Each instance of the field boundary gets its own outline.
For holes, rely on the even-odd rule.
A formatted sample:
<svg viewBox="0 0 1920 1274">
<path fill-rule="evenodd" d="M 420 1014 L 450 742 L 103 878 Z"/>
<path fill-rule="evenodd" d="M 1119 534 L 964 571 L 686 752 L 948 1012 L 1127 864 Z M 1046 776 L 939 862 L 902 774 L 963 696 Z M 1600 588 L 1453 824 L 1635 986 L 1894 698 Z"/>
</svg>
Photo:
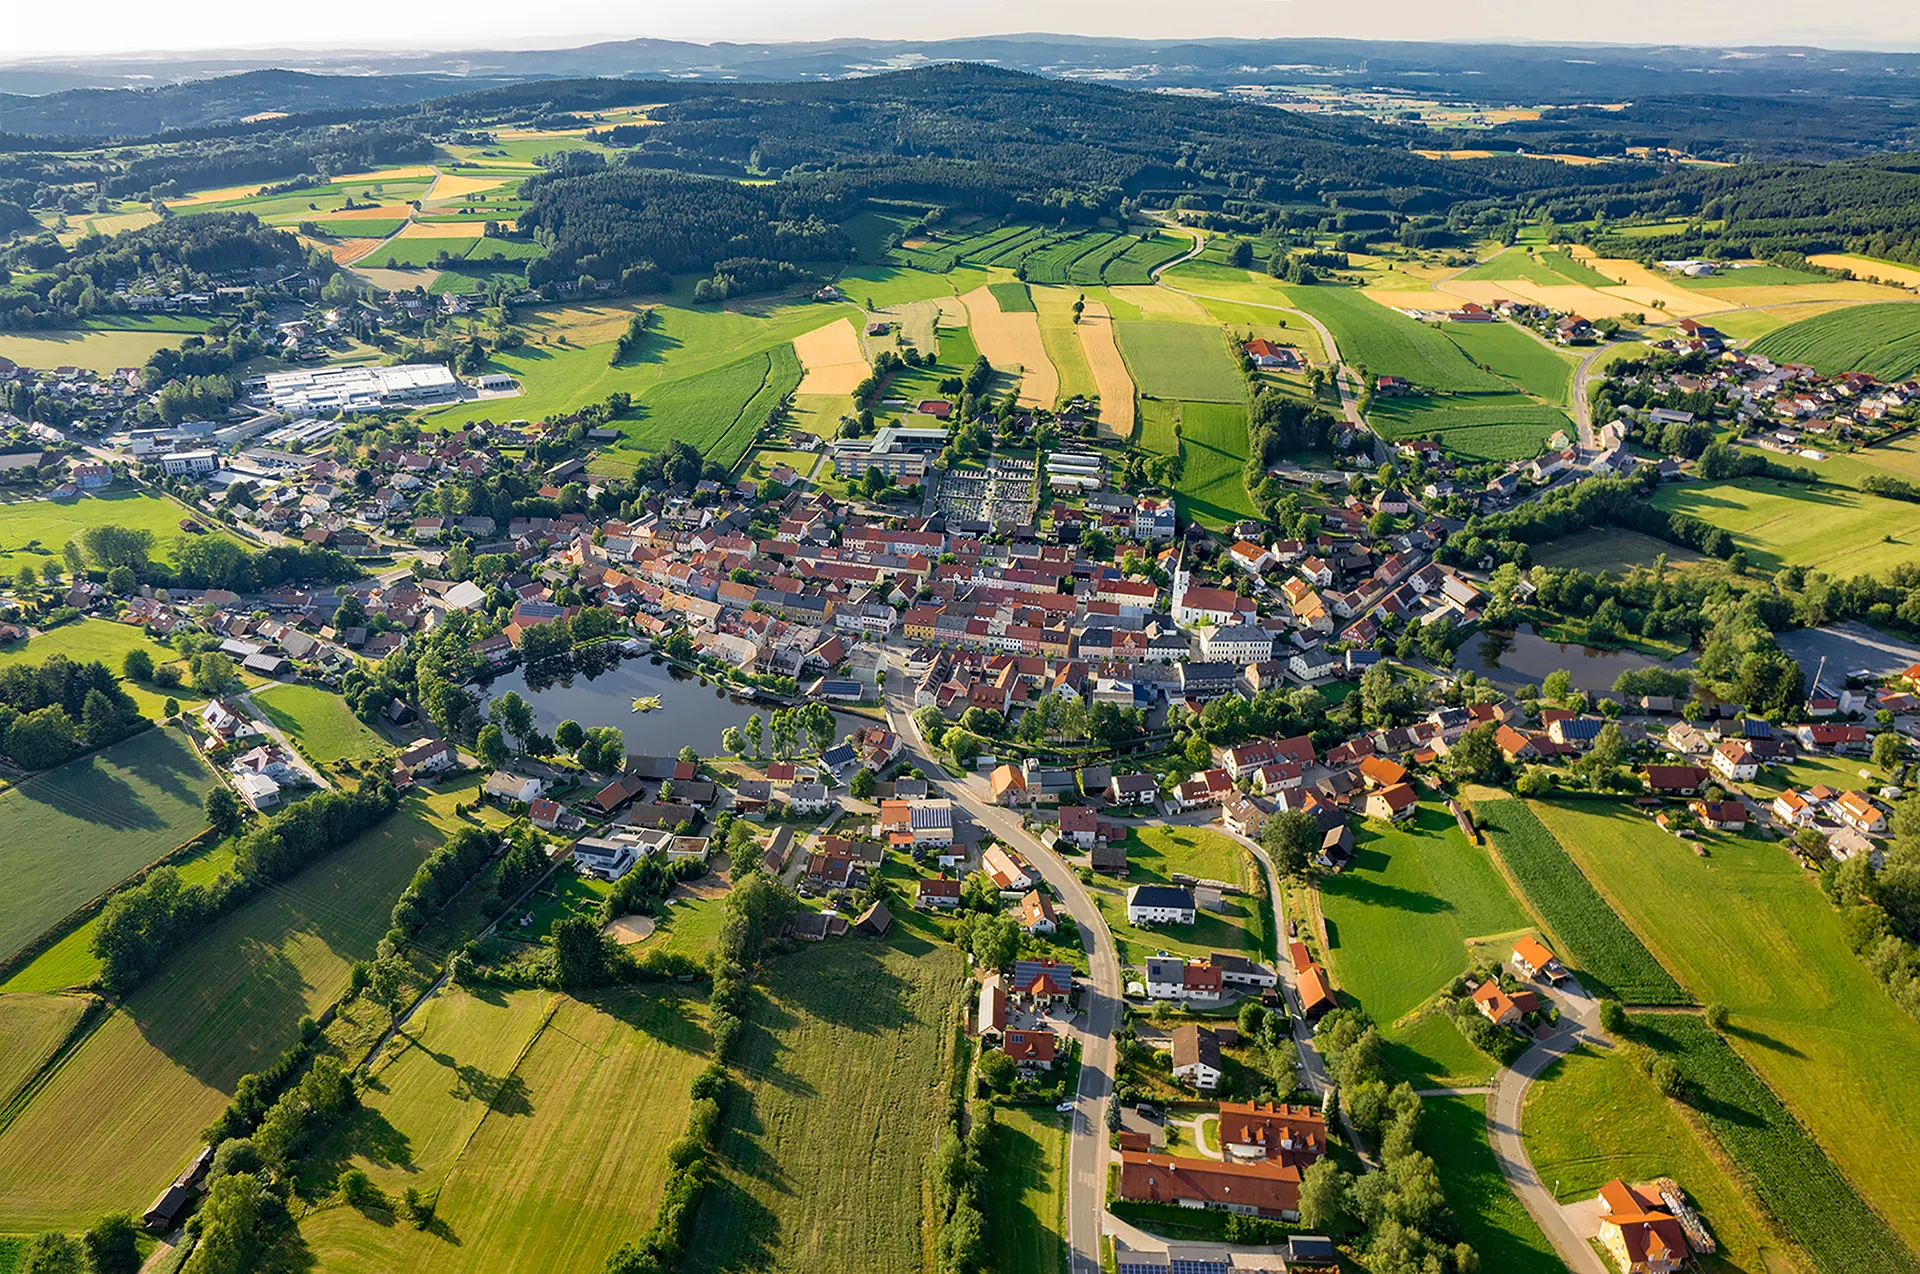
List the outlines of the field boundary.
<svg viewBox="0 0 1920 1274">
<path fill-rule="evenodd" d="M 0 1106 L 0 1134 L 4 1132 L 31 1103 L 33 1099 L 54 1077 L 67 1061 L 93 1034 L 110 1015 L 105 1000 L 88 992 L 89 1005 L 56 1049 L 40 1067 L 10 1094 L 0 1094 L 4 1101 Z"/>
</svg>

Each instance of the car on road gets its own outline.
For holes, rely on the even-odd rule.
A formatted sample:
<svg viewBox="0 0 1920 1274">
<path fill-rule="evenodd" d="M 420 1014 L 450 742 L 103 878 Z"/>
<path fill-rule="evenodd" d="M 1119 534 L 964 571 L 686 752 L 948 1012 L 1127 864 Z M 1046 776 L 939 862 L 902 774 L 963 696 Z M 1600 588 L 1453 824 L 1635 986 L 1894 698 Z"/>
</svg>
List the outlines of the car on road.
<svg viewBox="0 0 1920 1274">
<path fill-rule="evenodd" d="M 1071 1099 L 1058 1103 L 1055 1108 L 1057 1112 L 1063 1113 L 1072 1112 L 1075 1108 L 1075 1102 Z"/>
</svg>

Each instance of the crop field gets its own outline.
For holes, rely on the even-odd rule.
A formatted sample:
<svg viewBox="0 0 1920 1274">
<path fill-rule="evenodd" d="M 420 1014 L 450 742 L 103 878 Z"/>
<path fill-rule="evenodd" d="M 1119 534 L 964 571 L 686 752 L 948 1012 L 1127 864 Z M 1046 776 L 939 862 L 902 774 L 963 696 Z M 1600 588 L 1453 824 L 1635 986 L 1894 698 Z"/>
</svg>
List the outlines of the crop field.
<svg viewBox="0 0 1920 1274">
<path fill-rule="evenodd" d="M 667 382 L 641 397 L 637 417 L 614 424 L 624 436 L 622 446 L 647 451 L 661 450 L 670 441 L 685 440 L 705 454 L 716 452 L 748 405 L 759 394 L 768 381 L 770 356 L 757 352 L 706 375 Z"/>
<path fill-rule="evenodd" d="M 184 946 L 74 1051 L 0 1136 L 0 1178 L 11 1186 L 0 1200 L 0 1229 L 79 1228 L 106 1210 L 140 1208 L 192 1157 L 200 1129 L 223 1108 L 239 1076 L 260 1069 L 296 1038 L 299 1018 L 317 1014 L 344 993 L 353 961 L 370 958 L 387 927 L 391 906 L 425 855 L 444 841 L 451 800 L 411 798 L 391 819 L 355 843 L 325 856 L 293 878 L 260 893 Z"/>
<path fill-rule="evenodd" d="M 363 761 L 393 746 L 354 716 L 341 697 L 319 687 L 286 683 L 258 693 L 253 700 L 274 725 L 286 733 L 309 760 L 319 765 L 331 766 L 343 760 Z"/>
<path fill-rule="evenodd" d="M 8 882 L 7 906 L 0 908 L 0 956 L 9 956 L 84 903 L 204 830 L 201 802 L 215 780 L 177 728 L 155 728 L 0 792 L 0 857 Z"/>
<path fill-rule="evenodd" d="M 1459 1222 L 1466 1242 L 1479 1254 L 1482 1269 L 1508 1274 L 1564 1274 L 1565 1267 L 1501 1174 L 1487 1136 L 1485 1095 L 1423 1098 L 1421 1124 L 1415 1147 L 1433 1158 L 1444 1199 Z"/>
<path fill-rule="evenodd" d="M 962 299 L 969 317 L 968 334 L 993 367 L 1010 374 L 1019 368 L 1019 402 L 1026 406 L 1052 409 L 1059 396 L 1059 377 L 1048 357 L 1041 335 L 1037 312 L 1029 301 L 1027 310 L 1006 312 L 999 307 L 997 293 L 984 287 L 967 292 Z M 950 352 L 942 355 L 942 361 L 956 364 L 959 360 Z"/>
<path fill-rule="evenodd" d="M 1635 1036 L 1675 1060 L 1694 1097 L 1691 1102 L 1716 1139 L 1745 1176 L 1757 1196 L 1824 1274 L 1848 1274 L 1868 1270 L 1907 1274 L 1920 1269 L 1912 1253 L 1847 1183 L 1818 1144 L 1740 1057 L 1700 1019 L 1684 1015 L 1638 1016 L 1633 1019 Z M 1880 1167 L 1895 1168 L 1895 1159 L 1885 1159 Z"/>
<path fill-rule="evenodd" d="M 1571 438 L 1575 427 L 1563 411 L 1516 394 L 1430 399 L 1415 397 L 1375 399 L 1368 417 L 1375 430 L 1388 441 L 1433 435 L 1448 449 L 1468 459 L 1495 461 L 1526 459 L 1538 454 L 1553 433 L 1565 431 Z"/>
<path fill-rule="evenodd" d="M 772 963 L 749 1009 L 737 1052 L 742 1085 L 730 1096 L 717 1142 L 721 1172 L 703 1200 L 682 1270 L 703 1272 L 766 1268 L 798 1274 L 832 1274 L 854 1268 L 878 1274 L 919 1274 L 925 1261 L 923 1173 L 945 1111 L 953 1032 L 965 971 L 953 949 L 933 946 L 897 927 L 889 944 L 851 939 L 802 951 Z"/>
<path fill-rule="evenodd" d="M 1623 806 L 1533 805 L 1541 820 L 1655 954 L 1700 1001 L 1724 1003 L 1730 1011 L 1729 1043 L 1790 1106 L 1851 1182 L 1909 1243 L 1920 1242 L 1920 1164 L 1907 1150 L 1920 1143 L 1920 1108 L 1897 1097 L 1920 1083 L 1920 1025 L 1896 1006 L 1848 945 L 1834 909 L 1792 856 L 1778 844 L 1740 837 L 1720 838 L 1706 859 Z"/>
<path fill-rule="evenodd" d="M 1522 1127 L 1528 1153 L 1541 1180 L 1558 1184 L 1557 1198 L 1569 1202 L 1592 1197 L 1607 1180 L 1645 1181 L 1662 1175 L 1674 1178 L 1705 1218 L 1722 1251 L 1701 1261 L 1701 1268 L 1716 1274 L 1767 1274 L 1767 1270 L 1793 1268 L 1788 1248 L 1769 1232 L 1734 1179 L 1726 1173 L 1674 1107 L 1625 1055 L 1584 1046 L 1551 1064 L 1527 1091 Z"/>
<path fill-rule="evenodd" d="M 1135 384 L 1143 395 L 1159 398 L 1244 404 L 1247 395 L 1244 378 L 1229 355 L 1224 334 L 1216 325 L 1145 320 L 1116 322 L 1115 335 Z"/>
<path fill-rule="evenodd" d="M 1518 246 L 1508 249 L 1491 260 L 1463 271 L 1457 277 L 1462 281 L 1526 281 L 1542 286 L 1561 286 L 1570 285 L 1601 287 L 1613 285 L 1616 281 L 1559 251 L 1543 249 L 1531 254 L 1526 247 Z"/>
<path fill-rule="evenodd" d="M 1612 995 L 1630 1004 L 1688 1004 L 1690 997 L 1595 889 L 1559 841 L 1526 804 L 1514 799 L 1475 802 L 1475 822 L 1490 835 L 1507 867 L 1550 930 L 1556 953 L 1598 993 Z"/>
<path fill-rule="evenodd" d="M 590 1003 L 530 990 L 478 996 L 452 987 L 431 1001 L 375 1064 L 363 1111 L 316 1156 L 329 1172 L 349 1164 L 366 1171 L 378 1187 L 396 1197 L 409 1185 L 436 1201 L 436 1227 L 430 1232 L 333 1202 L 301 1218 L 297 1244 L 316 1272 L 408 1269 L 439 1274 L 526 1268 L 590 1274 L 622 1243 L 637 1238 L 650 1224 L 667 1171 L 667 1148 L 686 1123 L 691 1078 L 706 1061 L 703 1003 L 673 992 L 612 992 Z"/>
<path fill-rule="evenodd" d="M 1513 323 L 1497 322 L 1484 324 L 1456 323 L 1446 324 L 1441 331 L 1472 360 L 1512 383 L 1520 391 L 1563 406 L 1568 403 L 1577 358 L 1553 348 Z"/>
<path fill-rule="evenodd" d="M 983 242 L 966 253 L 964 258 L 971 263 L 1013 269 L 1029 256 L 1052 241 L 1052 236 L 1038 227 L 1029 226 L 1012 228 L 1012 233 L 1002 233 L 988 242 Z"/>
<path fill-rule="evenodd" d="M 1812 264 L 1826 268 L 1850 270 L 1857 278 L 1880 281 L 1890 285 L 1911 288 L 1920 288 L 1920 271 L 1911 266 L 1853 254 L 1827 253 L 1808 257 Z"/>
<path fill-rule="evenodd" d="M 1740 266 L 1714 274 L 1696 277 L 1676 276 L 1672 281 L 1678 286 L 1694 291 L 1767 286 L 1802 286 L 1830 282 L 1825 276 L 1775 265 L 1765 264 Z"/>
<path fill-rule="evenodd" d="M 1920 370 L 1920 307 L 1902 302 L 1846 307 L 1795 322 L 1759 337 L 1751 350 L 1776 361 L 1808 364 L 1827 376 L 1858 370 L 1895 383 Z"/>
<path fill-rule="evenodd" d="M 1414 823 L 1385 830 L 1371 821 L 1355 832 L 1356 858 L 1347 871 L 1319 878 L 1320 905 L 1328 929 L 1328 962 L 1339 986 L 1381 1024 L 1391 1024 L 1427 999 L 1469 966 L 1467 939 L 1522 930 L 1528 921 L 1483 850 L 1471 846 L 1443 808 L 1422 805 Z"/>
<path fill-rule="evenodd" d="M 1092 376 L 1100 402 L 1099 425 L 1102 435 L 1125 440 L 1132 437 L 1135 427 L 1135 385 L 1116 340 L 1114 323 L 1106 304 L 1090 300 L 1076 331 L 1082 354 Z"/>
<path fill-rule="evenodd" d="M 45 371 L 66 365 L 107 374 L 121 367 L 140 367 L 158 350 L 178 347 L 184 335 L 150 330 L 91 330 L 87 331 L 44 331 L 0 334 L 0 360 L 26 368 Z"/>
<path fill-rule="evenodd" d="M 1185 237 L 1172 235 L 1156 230 L 1148 240 L 1135 239 L 1126 251 L 1107 263 L 1104 270 L 1104 281 L 1110 285 L 1144 285 L 1153 282 L 1153 270 L 1187 253 L 1192 246 Z"/>
<path fill-rule="evenodd" d="M 1920 505 L 1864 494 L 1847 487 L 1822 484 L 1816 487 L 1751 478 L 1729 482 L 1673 484 L 1657 492 L 1652 503 L 1665 511 L 1689 514 L 1730 532 L 1755 566 L 1770 573 L 1789 563 L 1848 575 L 1880 573 L 1913 560 L 1920 541 Z"/>
<path fill-rule="evenodd" d="M 0 1120 L 4 1120 L 16 1095 L 58 1051 L 81 1021 L 92 1001 L 90 997 L 19 994 L 0 995 L 0 1038 L 8 1046 L 0 1052 Z"/>
<path fill-rule="evenodd" d="M 1065 1264 L 1067 1239 L 1064 1206 L 1068 1176 L 1068 1123 L 1072 1117 L 1039 1107 L 999 1107 L 995 1111 L 996 1122 L 988 1171 L 989 1190 L 985 1209 L 988 1240 L 986 1270 L 1027 1271 L 1049 1274 Z"/>
<path fill-rule="evenodd" d="M 172 541 L 182 533 L 178 522 L 191 515 L 186 508 L 167 498 L 141 494 L 90 495 L 73 501 L 23 500 L 0 505 L 0 567 L 13 574 L 23 562 L 39 566 L 45 561 L 57 559 L 65 543 L 93 526 L 112 525 L 153 532 L 152 558 L 169 562 Z M 208 534 L 226 534 L 211 529 Z"/>
<path fill-rule="evenodd" d="M 1019 281 L 988 284 L 988 289 L 1002 313 L 1035 312 L 1035 305 L 1027 284 Z"/>
<path fill-rule="evenodd" d="M 1423 389 L 1469 393 L 1498 393 L 1507 389 L 1505 383 L 1474 365 L 1445 336 L 1396 311 L 1379 304 L 1352 289 L 1326 286 L 1282 288 L 1294 305 L 1321 320 L 1331 331 L 1344 361 L 1364 366 L 1369 376 L 1399 375 Z"/>
<path fill-rule="evenodd" d="M 1059 239 L 1025 257 L 1022 262 L 1028 281 L 1043 284 L 1065 284 L 1073 281 L 1071 274 L 1074 264 L 1082 258 L 1101 249 L 1116 237 L 1106 232 L 1096 231 Z"/>
<path fill-rule="evenodd" d="M 1125 235 L 1116 235 L 1075 260 L 1068 270 L 1068 282 L 1077 286 L 1096 286 L 1108 281 L 1105 275 L 1108 266 L 1124 254 L 1132 245 L 1132 239 Z"/>
<path fill-rule="evenodd" d="M 407 203 L 425 198 L 433 183 L 434 174 L 431 168 L 390 169 L 391 174 L 365 174 L 356 179 L 343 179 L 325 185 L 260 197 L 245 188 L 213 194 L 226 194 L 231 197 L 206 201 L 167 201 L 177 211 L 186 211 L 185 204 L 191 203 L 191 213 L 238 211 L 251 213 L 267 224 L 291 227 L 303 221 L 373 220 L 389 207 L 402 221 L 407 213 Z M 345 207 L 350 200 L 357 206 L 353 211 Z"/>
</svg>

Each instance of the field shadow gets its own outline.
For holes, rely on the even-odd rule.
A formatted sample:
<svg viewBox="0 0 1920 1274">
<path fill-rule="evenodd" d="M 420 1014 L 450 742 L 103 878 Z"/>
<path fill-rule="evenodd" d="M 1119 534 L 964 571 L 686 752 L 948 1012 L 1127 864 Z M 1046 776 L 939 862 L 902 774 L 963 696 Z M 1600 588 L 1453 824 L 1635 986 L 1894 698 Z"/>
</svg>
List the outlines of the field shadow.
<svg viewBox="0 0 1920 1274">
<path fill-rule="evenodd" d="M 164 752 L 156 752 L 151 749 L 140 751 L 130 758 L 113 756 L 113 761 L 132 777 L 177 800 L 194 805 L 200 805 L 206 785 L 189 782 L 191 777 L 204 777 L 206 771 L 192 756 L 186 744 L 177 736 L 163 731 L 159 733 L 171 746 Z"/>
<path fill-rule="evenodd" d="M 142 799 L 131 784 L 102 767 L 100 753 L 42 775 L 15 788 L 17 797 L 79 822 L 121 833 L 158 830 L 166 825 Z"/>
<path fill-rule="evenodd" d="M 1736 1025 L 1730 1022 L 1723 1028 L 1726 1035 L 1738 1038 L 1773 1052 L 1804 1060 L 1806 1056 L 1801 1050 L 1775 1037 L 1750 1027 Z"/>
<path fill-rule="evenodd" d="M 776 1266 L 776 1256 L 782 1246 L 778 1216 L 737 1182 L 723 1176 L 705 1188 L 692 1240 L 679 1268 L 687 1274 L 773 1270 Z"/>
</svg>

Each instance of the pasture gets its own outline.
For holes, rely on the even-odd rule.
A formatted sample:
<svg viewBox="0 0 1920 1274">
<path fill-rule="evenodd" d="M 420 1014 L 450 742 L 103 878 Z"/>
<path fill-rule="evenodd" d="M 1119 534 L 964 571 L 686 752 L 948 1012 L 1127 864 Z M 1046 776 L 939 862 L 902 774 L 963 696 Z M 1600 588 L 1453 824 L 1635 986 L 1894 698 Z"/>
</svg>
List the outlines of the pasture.
<svg viewBox="0 0 1920 1274">
<path fill-rule="evenodd" d="M 1525 246 L 1516 246 L 1507 249 L 1489 260 L 1463 271 L 1455 277 L 1463 281 L 1525 281 L 1548 287 L 1571 285 L 1597 287 L 1612 286 L 1617 280 L 1604 275 L 1560 251 L 1548 249 L 1531 250 Z"/>
<path fill-rule="evenodd" d="M 1755 566 L 1770 573 L 1789 563 L 1846 575 L 1880 573 L 1913 560 L 1920 541 L 1920 505 L 1864 494 L 1847 487 L 1822 484 L 1815 487 L 1756 478 L 1727 482 L 1668 485 L 1656 493 L 1652 502 L 1661 510 L 1688 514 L 1730 532 Z"/>
<path fill-rule="evenodd" d="M 1777 844 L 1739 837 L 1720 837 L 1706 859 L 1621 805 L 1571 803 L 1534 805 L 1541 820 L 1665 966 L 1699 999 L 1729 1007 L 1729 1043 L 1788 1105 L 1867 1200 L 1910 1244 L 1920 1240 L 1920 1163 L 1907 1151 L 1920 1142 L 1920 1108 L 1897 1097 L 1920 1082 L 1920 1025 L 1896 1006 L 1848 946 L 1835 911 L 1789 853 Z"/>
<path fill-rule="evenodd" d="M 1004 1271 L 1056 1271 L 1067 1261 L 1067 1235 L 1064 1208 L 1068 1174 L 1068 1123 L 1072 1117 L 1041 1107 L 1001 1106 L 994 1111 L 996 1121 L 987 1176 L 989 1184 L 985 1205 L 988 1258 L 985 1269 Z"/>
<path fill-rule="evenodd" d="M 223 1108 L 239 1077 L 264 1067 L 296 1038 L 300 1017 L 318 1014 L 345 991 L 352 962 L 370 958 L 388 925 L 391 906 L 422 860 L 445 839 L 452 797 L 412 797 L 382 826 L 251 899 L 188 942 L 102 1023 L 0 1135 L 0 1175 L 11 1187 L 0 1199 L 0 1229 L 79 1228 L 109 1209 L 137 1209 L 186 1164 L 197 1147 L 199 1130 Z"/>
<path fill-rule="evenodd" d="M 182 533 L 178 523 L 192 514 L 184 506 L 160 496 L 124 492 L 86 496 L 72 501 L 22 500 L 0 505 L 0 568 L 14 574 L 24 562 L 39 568 L 45 561 L 58 561 L 63 545 L 93 526 L 114 525 L 153 533 L 152 558 L 170 562 L 172 542 Z M 209 534 L 227 535 L 225 531 L 209 530 Z"/>
<path fill-rule="evenodd" d="M 1474 801 L 1475 822 L 1486 832 L 1527 899 L 1549 929 L 1548 939 L 1558 956 L 1591 988 L 1633 1004 L 1688 1004 L 1687 994 L 1588 880 L 1555 835 L 1536 816 L 1534 807 L 1514 799 Z"/>
<path fill-rule="evenodd" d="M 1482 1269 L 1508 1274 L 1564 1274 L 1565 1267 L 1502 1176 L 1487 1136 L 1485 1096 L 1425 1097 L 1416 1148 L 1433 1158 L 1444 1199 L 1459 1222 L 1466 1242 L 1479 1254 Z"/>
<path fill-rule="evenodd" d="M 1245 488 L 1245 468 L 1249 444 L 1247 408 L 1239 404 L 1207 402 L 1184 402 L 1179 404 L 1185 465 L 1176 489 L 1179 505 L 1188 515 L 1209 525 L 1221 526 L 1256 514 Z"/>
<path fill-rule="evenodd" d="M 531 1267 L 588 1274 L 650 1225 L 667 1171 L 667 1148 L 686 1123 L 691 1078 L 706 1061 L 703 1003 L 675 991 L 612 991 L 590 1002 L 529 990 L 472 993 L 451 987 L 430 1001 L 374 1063 L 363 1109 L 314 1156 L 329 1174 L 348 1164 L 366 1171 L 378 1187 L 396 1197 L 410 1185 L 435 1202 L 438 1225 L 431 1232 L 331 1201 L 302 1218 L 294 1245 L 317 1272 L 408 1269 L 446 1274 Z"/>
<path fill-rule="evenodd" d="M 956 1017 L 966 971 L 956 951 L 929 944 L 896 926 L 891 943 L 848 940 L 803 950 L 770 963 L 748 1010 L 736 1053 L 739 1087 L 730 1095 L 717 1141 L 720 1172 L 702 1201 L 682 1270 L 704 1272 L 773 1267 L 794 1274 L 833 1274 L 852 1267 L 876 1274 L 919 1274 L 926 1261 L 924 1168 L 945 1114 Z"/>
<path fill-rule="evenodd" d="M 25 368 L 45 370 L 69 366 L 106 374 L 123 367 L 141 367 L 159 350 L 179 347 L 184 335 L 156 330 L 80 330 L 64 331 L 8 332 L 0 335 L 0 360 Z"/>
<path fill-rule="evenodd" d="M 1864 372 L 1886 381 L 1901 381 L 1920 368 L 1920 307 L 1902 302 L 1845 307 L 1804 319 L 1766 333 L 1753 343 L 1752 351 L 1779 362 L 1803 363 L 1829 376 L 1852 371 Z"/>
<path fill-rule="evenodd" d="M 1704 1124 L 1749 1182 L 1756 1196 L 1811 1259 L 1820 1274 L 1847 1274 L 1867 1270 L 1912 1274 L 1920 1269 L 1909 1244 L 1904 1246 L 1885 1204 L 1880 1181 L 1864 1182 L 1856 1175 L 1852 1189 L 1831 1160 L 1833 1143 L 1822 1146 L 1768 1088 L 1735 1050 L 1700 1019 L 1687 1015 L 1637 1016 L 1631 1020 L 1635 1039 L 1676 1060 Z M 1882 1160 L 1883 1169 L 1905 1169 L 1912 1156 Z"/>
<path fill-rule="evenodd" d="M 1353 289 L 1326 286 L 1286 287 L 1282 290 L 1295 306 L 1323 322 L 1331 332 L 1344 362 L 1363 366 L 1369 376 L 1400 375 L 1423 389 L 1469 393 L 1497 393 L 1508 389 L 1505 383 L 1474 365 L 1439 332 L 1370 299 Z"/>
<path fill-rule="evenodd" d="M 688 442 L 707 456 L 731 468 L 744 455 L 773 406 L 802 382 L 801 367 L 791 345 L 782 345 L 770 351 L 753 354 L 705 375 L 670 381 L 642 395 L 632 417 L 613 424 L 623 435 L 622 447 L 655 452 L 675 440 Z"/>
<path fill-rule="evenodd" d="M 286 733 L 305 757 L 318 766 L 333 767 L 343 760 L 365 761 L 393 746 L 355 717 L 339 695 L 318 687 L 300 684 L 282 684 L 257 693 L 252 700 L 274 725 Z"/>
<path fill-rule="evenodd" d="M 1674 1178 L 1705 1218 L 1722 1251 L 1700 1261 L 1701 1268 L 1714 1274 L 1761 1274 L 1795 1267 L 1790 1246 L 1773 1237 L 1735 1178 L 1729 1175 L 1679 1112 L 1634 1064 L 1618 1052 L 1602 1052 L 1585 1045 L 1551 1064 L 1528 1090 L 1522 1124 L 1523 1136 L 1535 1170 L 1543 1182 L 1558 1183 L 1557 1198 L 1566 1203 L 1592 1197 L 1603 1183 L 1616 1177 L 1635 1182 L 1666 1176 Z"/>
<path fill-rule="evenodd" d="M 1246 381 L 1228 351 L 1225 334 L 1217 325 L 1146 320 L 1116 322 L 1114 332 L 1132 378 L 1142 395 L 1159 398 L 1226 403 L 1246 403 Z"/>
<path fill-rule="evenodd" d="M 206 826 L 200 805 L 215 780 L 178 729 L 157 727 L 0 792 L 0 857 L 8 882 L 8 902 L 0 911 L 0 957 L 10 956 L 83 904 L 200 833 Z"/>
<path fill-rule="evenodd" d="M 1484 851 L 1468 844 L 1451 816 L 1438 806 L 1423 805 L 1412 824 L 1388 828 L 1370 819 L 1355 832 L 1356 859 L 1346 871 L 1319 878 L 1320 907 L 1328 930 L 1327 961 L 1339 987 L 1383 1026 L 1396 1022 L 1469 967 L 1468 939 L 1522 930 L 1528 921 Z"/>
<path fill-rule="evenodd" d="M 1516 389 L 1561 406 L 1567 405 L 1578 357 L 1552 347 L 1519 326 L 1504 321 L 1492 323 L 1449 323 L 1442 328 L 1443 334 L 1471 360 L 1510 382 Z"/>
<path fill-rule="evenodd" d="M 1471 460 L 1501 461 L 1524 459 L 1537 455 L 1554 432 L 1565 432 L 1571 439 L 1575 427 L 1563 411 L 1516 394 L 1437 398 L 1403 397 L 1374 399 L 1368 418 L 1375 430 L 1389 442 L 1411 437 L 1435 436 L 1445 448 Z"/>
<path fill-rule="evenodd" d="M 1531 555 L 1534 562 L 1551 567 L 1576 568 L 1592 572 L 1609 571 L 1620 574 L 1634 566 L 1652 567 L 1658 557 L 1665 554 L 1671 566 L 1686 566 L 1706 560 L 1695 551 L 1642 533 L 1615 528 L 1595 528 L 1547 542 L 1534 548 Z"/>
</svg>

